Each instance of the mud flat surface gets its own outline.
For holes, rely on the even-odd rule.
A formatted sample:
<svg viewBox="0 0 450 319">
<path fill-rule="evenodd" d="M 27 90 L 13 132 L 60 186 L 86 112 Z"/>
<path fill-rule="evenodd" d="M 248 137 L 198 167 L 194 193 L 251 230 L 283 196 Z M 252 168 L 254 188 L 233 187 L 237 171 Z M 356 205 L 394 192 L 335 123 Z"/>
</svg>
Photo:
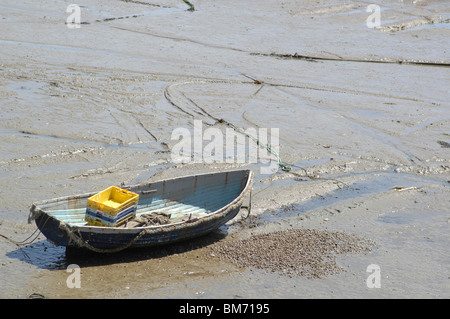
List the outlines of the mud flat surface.
<svg viewBox="0 0 450 319">
<path fill-rule="evenodd" d="M 0 9 L 0 298 L 27 298 L 34 293 L 49 298 L 450 298 L 450 132 L 449 9 L 447 1 L 313 1 L 190 1 L 192 7 L 183 1 L 85 1 L 80 4 L 80 28 L 71 28 L 66 22 L 71 12 L 65 12 L 70 2 L 60 1 L 1 1 Z M 117 254 L 100 256 L 53 246 L 26 221 L 33 201 L 103 189 L 109 186 L 184 175 L 250 167 L 255 173 L 251 215 L 245 208 L 233 222 L 204 238 L 156 249 L 127 251 Z M 278 155 L 291 171 L 277 169 L 277 158 L 260 147 L 257 162 L 233 160 L 234 154 L 224 152 L 223 160 L 213 161 L 206 155 L 197 163 L 174 163 L 171 154 L 178 141 L 171 138 L 176 128 L 194 129 L 195 120 L 201 120 L 203 130 L 214 128 L 226 133 L 228 128 L 278 130 Z M 81 267 L 81 288 L 69 288 L 67 267 L 73 263 Z M 371 3 L 380 7 L 380 25 L 370 29 L 367 24 Z M 379 269 L 379 288 L 369 285 L 373 269 Z M 250 153 L 250 142 L 247 136 L 244 140 Z"/>
</svg>

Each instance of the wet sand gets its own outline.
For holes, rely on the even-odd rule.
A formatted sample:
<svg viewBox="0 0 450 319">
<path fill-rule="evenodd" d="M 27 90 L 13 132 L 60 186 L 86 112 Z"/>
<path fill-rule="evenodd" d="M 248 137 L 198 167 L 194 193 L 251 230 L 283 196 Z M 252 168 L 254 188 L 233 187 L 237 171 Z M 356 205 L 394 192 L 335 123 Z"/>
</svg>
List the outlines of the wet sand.
<svg viewBox="0 0 450 319">
<path fill-rule="evenodd" d="M 450 185 L 449 22 L 450 13 L 445 1 L 336 1 L 331 5 L 326 1 L 192 1 L 194 11 L 183 1 L 87 1 L 81 4 L 81 28 L 70 29 L 66 24 L 67 2 L 5 1 L 0 4 L 0 202 L 0 298 L 26 298 L 35 292 L 49 298 L 450 298 L 450 236 Z M 36 226 L 27 224 L 28 211 L 33 201 L 103 189 L 107 186 L 243 167 L 255 170 L 251 217 L 245 209 L 232 223 L 206 237 L 189 242 L 151 250 L 136 250 L 108 256 L 68 252 L 33 234 Z M 293 169 L 264 175 L 261 170 L 268 163 L 172 163 L 171 152 L 176 142 L 170 138 L 175 128 L 193 130 L 194 120 L 226 132 L 227 122 L 238 128 L 279 128 L 279 158 Z M 314 238 L 326 239 L 338 233 L 357 245 L 371 243 L 358 251 L 327 251 L 321 256 L 333 262 L 334 271 L 311 277 L 301 267 L 305 265 L 297 250 L 290 256 L 284 248 L 294 249 L 292 234 L 315 234 L 308 239 L 310 252 L 316 252 Z M 297 270 L 287 274 L 274 268 L 276 257 L 265 258 L 263 268 L 249 262 L 235 262 L 241 245 L 257 239 L 257 245 L 267 243 L 268 238 L 292 239 L 281 248 L 287 263 Z M 367 6 L 373 2 L 381 7 L 381 27 L 367 28 Z M 81 266 L 81 288 L 67 288 L 68 264 Z M 381 288 L 367 288 L 368 265 L 380 266 Z M 231 249 L 226 257 L 218 247 Z M 261 159 L 277 159 L 265 152 Z"/>
</svg>

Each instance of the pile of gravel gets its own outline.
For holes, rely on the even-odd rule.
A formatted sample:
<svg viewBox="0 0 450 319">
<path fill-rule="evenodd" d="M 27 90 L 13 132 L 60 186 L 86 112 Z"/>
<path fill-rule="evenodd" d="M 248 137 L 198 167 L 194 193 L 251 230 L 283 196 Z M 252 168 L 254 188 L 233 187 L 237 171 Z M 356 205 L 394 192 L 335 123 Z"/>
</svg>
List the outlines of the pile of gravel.
<svg viewBox="0 0 450 319">
<path fill-rule="evenodd" d="M 312 229 L 297 229 L 257 235 L 247 239 L 219 243 L 213 248 L 216 254 L 222 258 L 227 259 L 240 266 L 250 268 L 255 268 L 291 276 L 304 276 L 310 278 L 321 278 L 344 270 L 336 264 L 336 259 L 339 254 L 354 253 L 368 253 L 373 242 L 342 232 Z"/>
</svg>

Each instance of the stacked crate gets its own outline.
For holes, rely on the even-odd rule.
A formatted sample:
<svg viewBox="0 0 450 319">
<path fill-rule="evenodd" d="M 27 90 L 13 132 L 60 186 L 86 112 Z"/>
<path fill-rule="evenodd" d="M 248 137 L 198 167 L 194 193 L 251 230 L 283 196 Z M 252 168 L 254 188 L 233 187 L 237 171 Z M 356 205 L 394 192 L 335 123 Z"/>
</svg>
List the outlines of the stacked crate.
<svg viewBox="0 0 450 319">
<path fill-rule="evenodd" d="M 113 186 L 108 188 L 88 198 L 85 219 L 90 226 L 105 226 L 116 227 L 121 225 L 129 219 L 135 217 L 139 198 L 139 195 L 129 191 Z"/>
</svg>

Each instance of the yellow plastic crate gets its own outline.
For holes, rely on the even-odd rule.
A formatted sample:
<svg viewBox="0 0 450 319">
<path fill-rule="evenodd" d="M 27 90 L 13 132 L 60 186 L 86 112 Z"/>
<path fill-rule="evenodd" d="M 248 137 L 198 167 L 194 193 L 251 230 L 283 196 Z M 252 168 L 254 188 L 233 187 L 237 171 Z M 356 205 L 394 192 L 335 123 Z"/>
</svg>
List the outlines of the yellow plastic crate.
<svg viewBox="0 0 450 319">
<path fill-rule="evenodd" d="M 135 193 L 113 186 L 112 186 L 88 198 L 87 202 L 86 215 L 85 219 L 89 225 L 102 226 L 117 226 L 129 219 L 135 216 L 136 212 L 139 195 Z"/>
</svg>

